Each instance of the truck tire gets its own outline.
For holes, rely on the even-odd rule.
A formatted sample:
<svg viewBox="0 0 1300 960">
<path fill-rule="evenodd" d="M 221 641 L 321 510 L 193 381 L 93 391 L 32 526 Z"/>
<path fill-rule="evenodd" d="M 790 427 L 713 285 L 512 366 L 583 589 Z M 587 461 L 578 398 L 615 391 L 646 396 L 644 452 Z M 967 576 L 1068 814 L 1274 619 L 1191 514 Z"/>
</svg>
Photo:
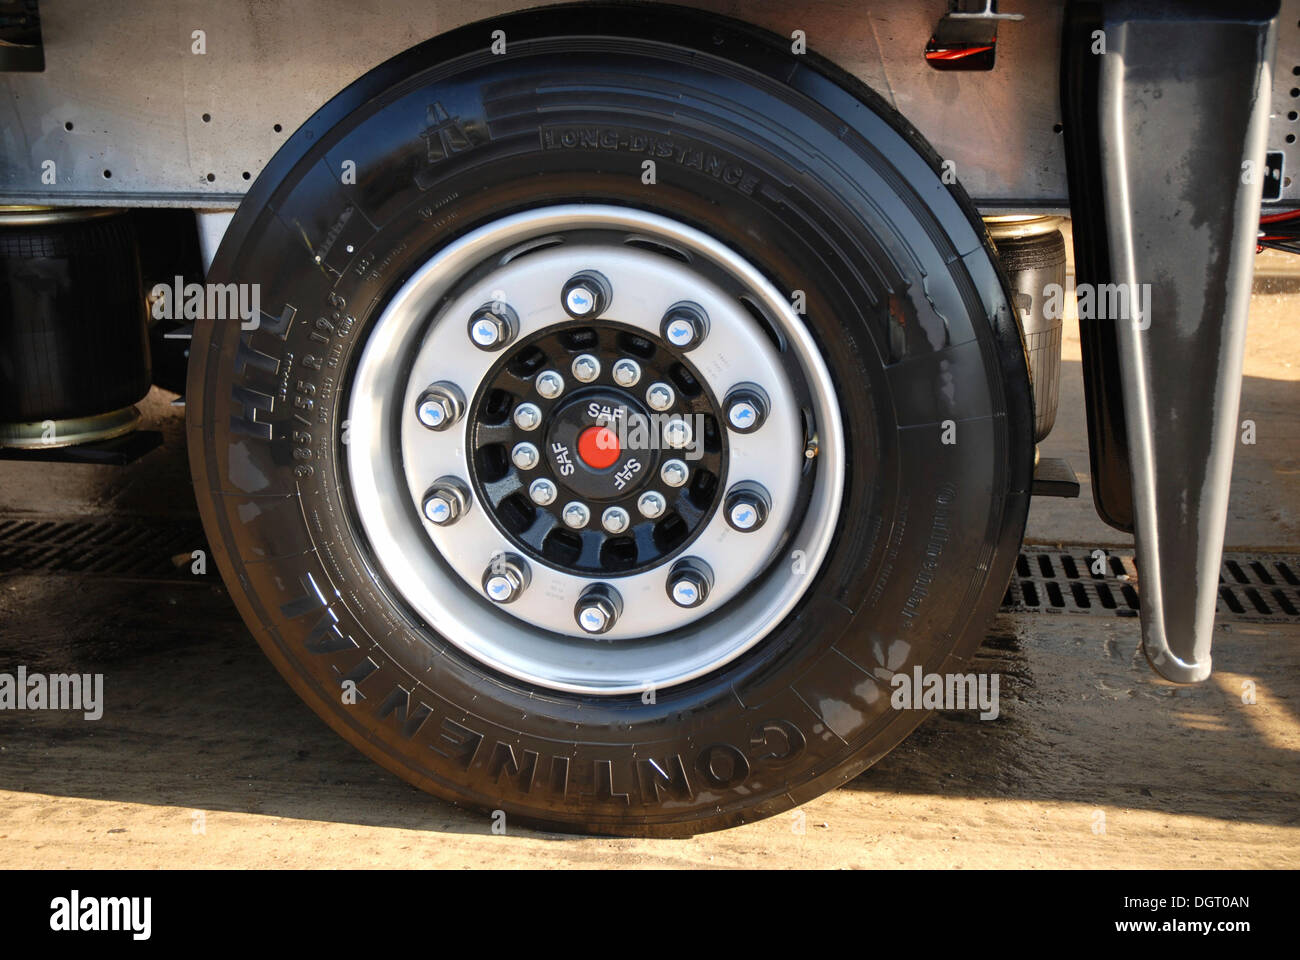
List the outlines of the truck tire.
<svg viewBox="0 0 1300 960">
<path fill-rule="evenodd" d="M 890 706 L 894 674 L 967 672 L 1014 563 L 1025 525 L 1032 465 L 1032 404 L 1024 354 L 1004 280 L 969 198 L 940 178 L 941 161 L 885 102 L 830 64 L 745 24 L 688 10 L 582 5 L 522 13 L 457 29 L 384 63 L 331 100 L 290 138 L 253 185 L 222 242 L 209 281 L 260 285 L 259 325 L 210 319 L 197 325 L 189 376 L 188 439 L 195 486 L 213 555 L 248 627 L 289 684 L 339 735 L 418 788 L 505 821 L 608 835 L 685 836 L 781 813 L 853 777 L 901 741 L 925 714 Z"/>
</svg>

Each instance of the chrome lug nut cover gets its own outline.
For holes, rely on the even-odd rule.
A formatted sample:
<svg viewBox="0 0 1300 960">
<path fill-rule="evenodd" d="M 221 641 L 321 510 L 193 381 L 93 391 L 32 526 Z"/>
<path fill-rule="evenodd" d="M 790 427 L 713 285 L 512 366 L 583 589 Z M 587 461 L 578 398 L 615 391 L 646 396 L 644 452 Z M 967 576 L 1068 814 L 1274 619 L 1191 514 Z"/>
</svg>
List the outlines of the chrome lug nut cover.
<svg viewBox="0 0 1300 960">
<path fill-rule="evenodd" d="M 491 600 L 502 604 L 509 603 L 516 599 L 530 583 L 531 573 L 527 562 L 516 554 L 506 553 L 495 555 L 484 574 L 482 582 L 484 592 Z"/>
<path fill-rule="evenodd" d="M 590 319 L 600 315 L 608 308 L 612 298 L 612 290 L 606 278 L 598 272 L 589 270 L 578 273 L 565 283 L 562 292 L 562 304 L 567 313 L 576 319 Z"/>
<path fill-rule="evenodd" d="M 646 393 L 646 401 L 653 410 L 660 412 L 670 409 L 675 401 L 675 390 L 669 385 L 662 382 L 655 382 L 648 387 Z"/>
<path fill-rule="evenodd" d="M 541 409 L 534 404 L 526 402 L 518 405 L 513 412 L 513 420 L 516 426 L 523 430 L 530 431 L 541 425 L 542 417 Z"/>
<path fill-rule="evenodd" d="M 619 385 L 628 388 L 636 385 L 640 380 L 642 373 L 640 365 L 634 360 L 627 358 L 622 358 L 615 362 L 611 370 L 614 381 Z"/>
<path fill-rule="evenodd" d="M 770 409 L 768 396 L 764 390 L 756 384 L 745 383 L 734 386 L 728 393 L 723 404 L 726 411 L 729 426 L 735 432 L 745 434 L 757 431 L 766 420 Z"/>
<path fill-rule="evenodd" d="M 637 507 L 639 512 L 648 519 L 655 519 L 663 514 L 667 506 L 666 500 L 663 495 L 655 491 L 646 491 L 640 495 L 637 501 Z"/>
<path fill-rule="evenodd" d="M 417 414 L 422 424 L 431 429 L 438 430 L 445 429 L 450 423 L 453 415 L 443 399 L 427 397 L 420 401 Z"/>
<path fill-rule="evenodd" d="M 536 446 L 527 442 L 522 442 L 515 445 L 511 454 L 512 461 L 519 470 L 530 470 L 537 466 L 541 456 Z"/>
<path fill-rule="evenodd" d="M 481 349 L 491 351 L 499 350 L 508 344 L 515 336 L 519 327 L 518 317 L 515 311 L 507 304 L 498 301 L 484 304 L 471 316 L 468 327 L 469 336 L 473 343 Z"/>
<path fill-rule="evenodd" d="M 580 628 L 590 635 L 602 634 L 612 629 L 622 612 L 622 600 L 617 591 L 605 584 L 594 584 L 583 591 L 575 607 L 575 618 Z"/>
<path fill-rule="evenodd" d="M 584 316 L 591 315 L 596 310 L 596 298 L 586 286 L 574 286 L 566 291 L 564 305 L 566 310 L 573 316 Z"/>
<path fill-rule="evenodd" d="M 662 338 L 682 350 L 691 350 L 700 344 L 707 335 L 709 327 L 707 314 L 697 303 L 681 302 L 670 307 L 661 321 L 660 329 Z"/>
<path fill-rule="evenodd" d="M 599 360 L 591 354 L 581 354 L 574 359 L 571 366 L 571 371 L 576 379 L 583 383 L 591 383 L 599 377 L 601 372 L 601 365 Z"/>
<path fill-rule="evenodd" d="M 601 523 L 604 529 L 611 534 L 620 534 L 627 530 L 630 525 L 630 517 L 626 510 L 617 506 L 612 506 L 603 511 Z"/>
<path fill-rule="evenodd" d="M 681 449 L 688 446 L 692 440 L 693 432 L 688 421 L 680 417 L 675 417 L 665 423 L 663 429 L 663 438 L 666 445 L 673 449 Z"/>
<path fill-rule="evenodd" d="M 424 514 L 430 521 L 442 525 L 449 524 L 459 517 L 455 502 L 442 494 L 433 494 L 424 501 Z"/>
<path fill-rule="evenodd" d="M 535 389 L 540 396 L 546 399 L 553 399 L 559 396 L 564 390 L 564 379 L 557 371 L 547 370 L 538 374 L 535 383 Z"/>
<path fill-rule="evenodd" d="M 447 381 L 440 381 L 429 386 L 421 395 L 417 404 L 417 417 L 424 426 L 432 430 L 444 430 L 450 427 L 462 416 L 465 409 L 464 395 L 456 385 Z"/>
<path fill-rule="evenodd" d="M 468 486 L 456 477 L 446 476 L 438 479 L 432 484 L 422 500 L 422 511 L 429 521 L 442 526 L 453 524 L 468 510 L 471 500 Z"/>
<path fill-rule="evenodd" d="M 678 459 L 669 459 L 662 464 L 660 471 L 660 478 L 666 484 L 672 487 L 681 487 L 686 483 L 689 476 L 689 469 L 686 463 Z"/>
<path fill-rule="evenodd" d="M 590 510 L 585 504 L 575 501 L 571 501 L 564 506 L 561 515 L 567 526 L 574 529 L 581 529 L 589 524 L 590 516 Z"/>
<path fill-rule="evenodd" d="M 713 583 L 712 569 L 700 558 L 687 557 L 675 563 L 670 571 L 666 584 L 668 594 L 674 603 L 681 607 L 687 608 L 699 606 L 706 600 Z"/>
<path fill-rule="evenodd" d="M 766 520 L 770 507 L 770 499 L 766 490 L 759 484 L 749 481 L 735 484 L 727 493 L 724 503 L 725 514 L 727 521 L 732 528 L 742 532 L 757 530 Z"/>
<path fill-rule="evenodd" d="M 558 492 L 555 483 L 542 477 L 533 481 L 529 487 L 529 495 L 533 502 L 543 506 L 551 504 L 556 498 Z"/>
</svg>

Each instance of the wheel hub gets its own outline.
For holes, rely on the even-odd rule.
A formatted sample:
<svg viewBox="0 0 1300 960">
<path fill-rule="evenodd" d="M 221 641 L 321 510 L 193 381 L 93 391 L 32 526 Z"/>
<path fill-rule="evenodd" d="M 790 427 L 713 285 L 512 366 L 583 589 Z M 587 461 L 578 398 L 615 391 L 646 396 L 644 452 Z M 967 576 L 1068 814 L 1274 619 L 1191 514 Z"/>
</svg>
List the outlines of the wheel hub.
<svg viewBox="0 0 1300 960">
<path fill-rule="evenodd" d="M 648 421 L 648 413 L 628 392 L 611 392 L 598 389 L 578 392 L 558 407 L 547 433 L 546 452 L 550 467 L 575 494 L 594 500 L 613 500 L 625 496 L 642 486 L 656 464 L 658 450 L 620 442 L 620 436 L 627 441 L 627 423 Z"/>
<path fill-rule="evenodd" d="M 650 568 L 680 551 L 702 530 L 719 503 L 727 459 L 720 410 L 685 355 L 664 340 L 610 319 L 598 318 L 583 324 L 546 328 L 507 350 L 485 379 L 470 409 L 470 475 L 478 497 L 494 523 L 524 555 L 564 570 L 595 576 L 615 576 Z M 639 376 L 618 375 L 630 364 L 635 364 Z M 581 371 L 581 379 L 562 376 L 561 370 Z M 647 406 L 652 395 L 659 410 Z"/>
<path fill-rule="evenodd" d="M 584 205 L 532 211 L 489 224 L 438 253 L 398 291 L 375 324 L 354 376 L 350 396 L 349 476 L 358 515 L 384 572 L 423 620 L 473 657 L 524 681 L 569 691 L 623 693 L 675 684 L 721 666 L 767 635 L 806 590 L 828 548 L 842 496 L 843 446 L 837 403 L 821 357 L 789 304 L 754 268 L 712 239 L 679 223 L 625 208 Z"/>
</svg>

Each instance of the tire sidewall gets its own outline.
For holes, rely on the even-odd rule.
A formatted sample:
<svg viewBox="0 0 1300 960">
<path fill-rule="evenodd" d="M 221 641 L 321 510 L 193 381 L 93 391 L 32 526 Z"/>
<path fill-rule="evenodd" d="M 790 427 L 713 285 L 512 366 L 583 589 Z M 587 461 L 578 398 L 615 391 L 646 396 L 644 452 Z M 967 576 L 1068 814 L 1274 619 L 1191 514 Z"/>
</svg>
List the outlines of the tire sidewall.
<svg viewBox="0 0 1300 960">
<path fill-rule="evenodd" d="M 1003 284 L 971 224 L 969 204 L 948 189 L 934 194 L 936 161 L 880 109 L 852 113 L 861 144 L 807 120 L 810 85 L 863 102 L 819 72 L 786 84 L 650 41 L 618 40 L 616 53 L 588 52 L 582 66 L 603 79 L 637 77 L 646 106 L 640 122 L 549 99 L 543 120 L 492 113 L 492 105 L 542 83 L 560 59 L 592 44 L 579 38 L 514 42 L 506 59 L 464 54 L 454 65 L 404 54 L 406 75 L 349 112 L 329 105 L 289 143 L 300 156 L 272 162 L 283 178 L 271 188 L 260 180 L 235 219 L 209 280 L 260 283 L 265 323 L 256 332 L 209 321 L 199 327 L 191 370 L 190 438 L 199 500 L 215 555 L 241 611 L 277 668 L 332 727 L 391 770 L 431 792 L 529 822 L 601 832 L 690 833 L 764 816 L 789 808 L 856 773 L 908 734 L 924 714 L 889 708 L 890 677 L 896 670 L 963 671 L 999 598 L 1023 529 L 1027 476 L 1020 452 L 1029 424 L 1023 366 Z M 523 208 L 585 199 L 633 205 L 688 223 L 743 251 L 784 291 L 805 290 L 808 323 L 835 377 L 847 434 L 849 479 L 832 549 L 796 612 L 757 648 L 710 677 L 644 697 L 581 697 L 528 689 L 467 659 L 390 595 L 352 512 L 343 462 L 348 376 L 388 296 L 435 250 L 479 225 Z M 718 91 L 721 103 L 661 120 L 673 83 Z M 910 201 L 863 210 L 845 202 L 854 181 L 886 183 Z M 713 50 L 758 58 L 751 30 L 725 36 Z M 769 116 L 757 146 L 726 133 L 743 117 Z M 455 118 L 466 145 L 424 135 L 444 117 Z M 940 444 L 942 419 L 961 420 L 957 444 Z M 356 162 L 358 191 L 338 181 L 342 159 Z M 875 289 L 862 276 L 865 261 L 890 276 Z M 923 304 L 943 304 L 943 342 Z M 899 388 L 901 375 L 939 386 L 920 391 Z M 657 183 L 642 184 L 644 160 L 657 160 Z M 564 136 L 585 126 L 598 130 L 591 142 Z M 380 184 L 408 181 L 405 199 Z M 812 146 L 825 162 L 798 165 Z M 957 407 L 974 396 L 978 416 Z M 631 148 L 639 124 L 646 145 Z M 774 73 L 783 58 L 768 48 Z"/>
</svg>

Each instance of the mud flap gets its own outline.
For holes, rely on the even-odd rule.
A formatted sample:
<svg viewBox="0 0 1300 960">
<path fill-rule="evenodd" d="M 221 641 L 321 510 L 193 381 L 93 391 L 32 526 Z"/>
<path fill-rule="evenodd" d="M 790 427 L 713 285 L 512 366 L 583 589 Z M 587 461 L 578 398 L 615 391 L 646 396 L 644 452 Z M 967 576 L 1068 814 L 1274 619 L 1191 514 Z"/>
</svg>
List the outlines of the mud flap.
<svg viewBox="0 0 1300 960">
<path fill-rule="evenodd" d="M 1097 301 L 1129 306 L 1091 319 L 1094 364 L 1089 364 L 1089 412 L 1095 476 L 1115 478 L 1132 473 L 1129 504 L 1113 482 L 1097 502 L 1103 518 L 1121 516 L 1130 504 L 1140 578 L 1143 645 L 1148 659 L 1161 675 L 1175 682 L 1196 682 L 1209 676 L 1211 646 L 1241 385 L 1245 333 L 1262 187 L 1278 3 L 1073 3 L 1066 21 L 1063 82 L 1080 291 L 1088 283 Z M 1108 372 L 1107 383 L 1099 383 L 1095 371 Z"/>
</svg>

